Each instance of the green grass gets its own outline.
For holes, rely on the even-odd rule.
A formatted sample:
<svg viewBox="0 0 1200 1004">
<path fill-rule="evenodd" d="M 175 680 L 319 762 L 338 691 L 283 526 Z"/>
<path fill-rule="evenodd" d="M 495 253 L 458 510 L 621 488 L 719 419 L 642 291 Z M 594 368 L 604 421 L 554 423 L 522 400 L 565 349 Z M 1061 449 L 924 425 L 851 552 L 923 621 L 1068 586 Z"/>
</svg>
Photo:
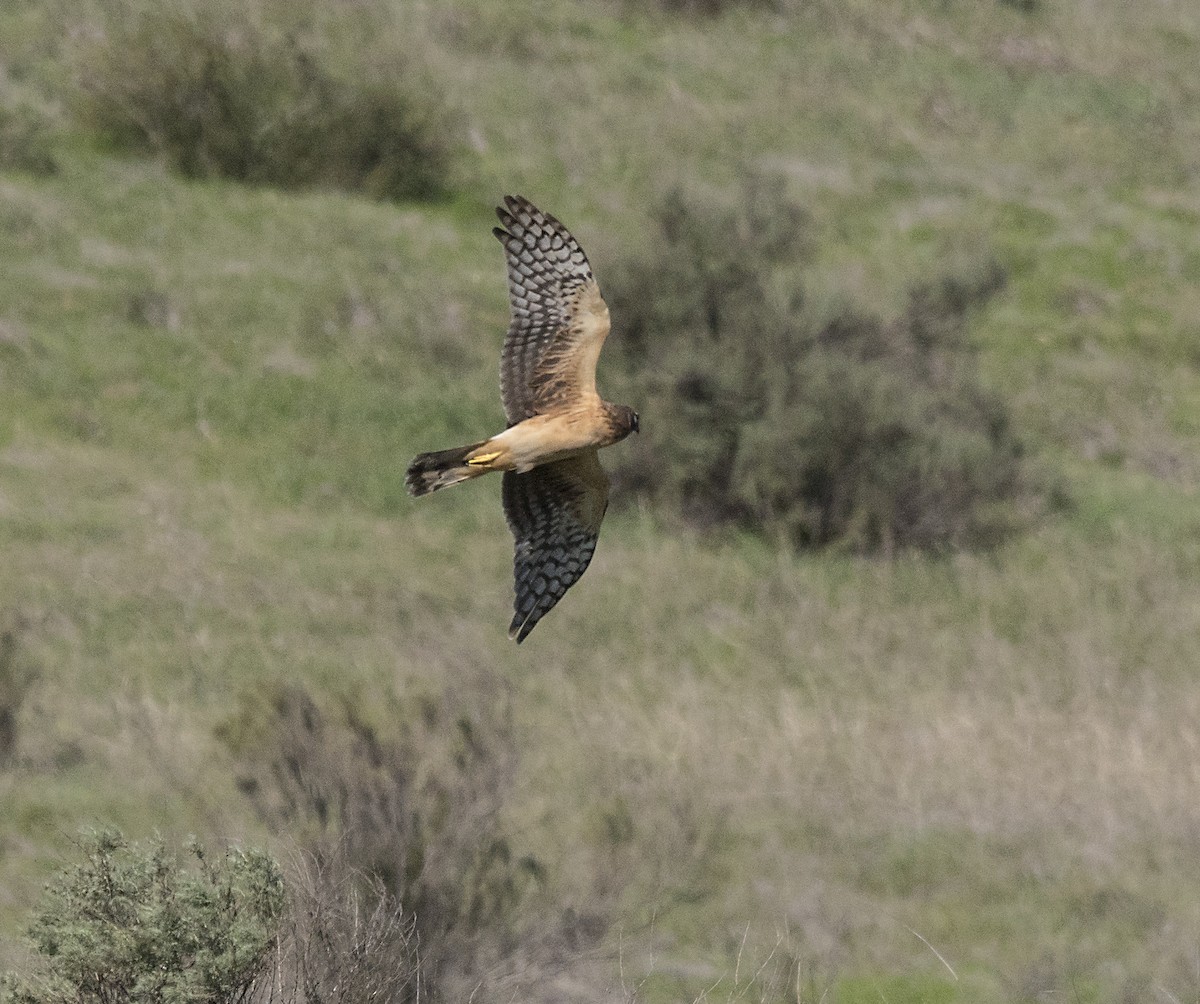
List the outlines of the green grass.
<svg viewBox="0 0 1200 1004">
<path fill-rule="evenodd" d="M 850 0 L 697 21 L 549 0 L 527 16 L 496 0 L 418 7 L 408 27 L 427 46 L 480 151 L 472 182 L 450 203 L 410 206 L 177 179 L 155 163 L 98 152 L 77 122 L 55 141 L 56 174 L 0 173 L 0 610 L 20 615 L 20 649 L 39 679 L 20 713 L 17 762 L 0 774 L 0 968 L 11 964 L 42 880 L 59 866 L 80 827 L 113 822 L 128 833 L 262 840 L 215 730 L 243 692 L 289 677 L 335 693 L 418 693 L 500 679 L 509 690 L 521 763 L 506 813 L 563 906 L 612 896 L 611 955 L 578 964 L 595 986 L 624 988 L 646 1000 L 896 1001 L 1193 1000 L 1200 989 L 1193 962 L 1200 929 L 1198 732 L 1200 400 L 1197 312 L 1195 61 L 1200 23 L 1189 5 L 1043 4 L 1028 16 L 1006 5 Z M 511 549 L 492 483 L 409 503 L 401 481 L 410 456 L 500 427 L 495 361 L 508 313 L 489 206 L 519 190 L 569 223 L 598 270 L 644 238 L 643 208 L 677 179 L 718 191 L 750 167 L 778 170 L 817 223 L 814 295 L 856 299 L 881 313 L 946 258 L 991 249 L 1013 279 L 972 325 L 987 383 L 1005 396 L 1062 502 L 1034 515 L 1031 531 L 993 552 L 885 561 L 781 553 L 755 538 L 709 542 L 665 531 L 652 512 L 613 512 L 590 572 L 521 649 L 506 643 Z M 52 104 L 69 87 L 53 5 L 16 4 L 0 13 L 0 58 Z"/>
</svg>

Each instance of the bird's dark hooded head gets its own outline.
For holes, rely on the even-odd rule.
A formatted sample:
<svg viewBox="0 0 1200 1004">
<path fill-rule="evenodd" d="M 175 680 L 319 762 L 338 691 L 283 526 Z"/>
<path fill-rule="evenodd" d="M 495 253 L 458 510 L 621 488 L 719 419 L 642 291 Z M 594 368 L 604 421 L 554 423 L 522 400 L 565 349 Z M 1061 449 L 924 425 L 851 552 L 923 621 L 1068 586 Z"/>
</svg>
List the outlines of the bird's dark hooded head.
<svg viewBox="0 0 1200 1004">
<path fill-rule="evenodd" d="M 623 405 L 612 405 L 610 413 L 610 417 L 616 442 L 625 438 L 632 433 L 640 432 L 640 422 L 638 413 L 630 407 Z"/>
</svg>

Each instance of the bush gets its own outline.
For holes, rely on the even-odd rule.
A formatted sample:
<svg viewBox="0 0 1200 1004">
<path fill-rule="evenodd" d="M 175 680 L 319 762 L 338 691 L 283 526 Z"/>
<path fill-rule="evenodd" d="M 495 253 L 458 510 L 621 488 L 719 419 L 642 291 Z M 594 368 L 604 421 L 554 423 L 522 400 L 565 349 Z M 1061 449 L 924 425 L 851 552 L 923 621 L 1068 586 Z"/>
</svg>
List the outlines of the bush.
<svg viewBox="0 0 1200 1004">
<path fill-rule="evenodd" d="M 19 633 L 22 626 L 21 618 L 14 615 L 0 616 L 0 769 L 8 766 L 15 760 L 17 752 L 19 716 L 30 691 L 37 678 L 36 670 L 24 659 L 19 642 Z"/>
<path fill-rule="evenodd" d="M 644 434 L 632 443 L 617 477 L 654 506 L 702 527 L 729 525 L 760 530 L 798 547 L 836 544 L 866 552 L 908 547 L 931 549 L 990 543 L 1012 526 L 1022 485 L 1022 453 L 1003 401 L 980 384 L 965 327 L 971 311 L 1004 286 L 1004 274 L 994 262 L 984 262 L 968 274 L 941 277 L 912 289 L 904 313 L 887 321 L 844 308 L 823 316 L 808 306 L 796 275 L 810 248 L 808 218 L 784 198 L 780 184 L 752 178 L 735 209 L 723 210 L 671 193 L 656 210 L 653 264 L 636 255 L 605 270 L 605 287 L 623 351 L 624 399 L 642 410 Z"/>
<path fill-rule="evenodd" d="M 464 690 L 406 708 L 396 701 L 385 702 L 387 731 L 371 723 L 353 698 L 318 700 L 297 684 L 283 684 L 266 695 L 248 696 L 219 733 L 238 759 L 237 784 L 271 829 L 298 841 L 313 861 L 361 873 L 375 884 L 363 893 L 376 906 L 382 892 L 403 909 L 399 917 L 420 949 L 423 992 L 450 994 L 448 987 L 470 987 L 505 971 L 548 964 L 560 946 L 586 930 L 598 938 L 604 925 L 545 903 L 524 910 L 543 887 L 544 871 L 539 861 L 518 851 L 506 830 L 502 811 L 517 760 L 503 714 L 497 712 L 494 693 L 476 708 Z"/>
<path fill-rule="evenodd" d="M 669 13 L 706 17 L 719 16 L 738 9 L 764 9 L 770 11 L 780 10 L 783 5 L 783 0 L 656 0 L 656 5 L 662 10 Z M 645 8 L 638 5 L 628 5 L 630 9 L 640 11 Z"/>
<path fill-rule="evenodd" d="M 111 829 L 84 837 L 85 863 L 62 873 L 50 886 L 29 934 L 44 963 L 40 972 L 24 979 L 11 973 L 0 985 L 11 1004 L 178 1004 L 203 1002 L 273 1004 L 357 1004 L 361 1001 L 417 1002 L 425 991 L 413 920 L 378 882 L 351 869 L 340 851 L 322 861 L 300 854 L 286 875 L 263 852 L 231 853 L 213 862 L 195 842 L 188 849 L 198 867 L 191 871 L 181 868 L 159 840 L 140 848 Z"/>
<path fill-rule="evenodd" d="M 193 5 L 148 5 L 123 8 L 75 53 L 79 118 L 120 146 L 156 154 L 189 178 L 219 177 L 289 188 L 327 186 L 363 192 L 378 199 L 428 198 L 444 190 L 455 152 L 446 122 L 451 119 L 430 85 L 415 77 L 401 52 L 380 50 L 381 42 L 353 46 L 339 58 L 330 45 L 308 40 L 304 30 L 271 24 L 252 10 L 211 0 L 199 0 Z"/>
<path fill-rule="evenodd" d="M 287 905 L 271 976 L 262 980 L 253 999 L 258 1004 L 356 1004 L 367 1001 L 401 1004 L 423 1000 L 423 980 L 418 938 L 412 918 L 380 883 L 349 868 L 343 855 L 339 853 L 324 861 L 302 855 L 288 874 Z"/>
<path fill-rule="evenodd" d="M 4 77 L 0 67 L 0 170 L 16 170 L 44 176 L 56 173 L 59 168 L 52 152 L 57 126 L 49 110 L 31 94 Z"/>
<path fill-rule="evenodd" d="M 12 1004 L 178 1004 L 219 1001 L 229 1004 L 248 1000 L 271 955 L 284 902 L 283 880 L 275 863 L 261 851 L 231 852 L 214 861 L 194 842 L 187 847 L 195 866 L 191 871 L 179 865 L 159 840 L 145 846 L 131 845 L 115 830 L 86 835 L 83 842 L 84 862 L 61 873 L 48 887 L 29 934 L 44 963 L 44 971 L 28 979 L 9 977 Z"/>
</svg>

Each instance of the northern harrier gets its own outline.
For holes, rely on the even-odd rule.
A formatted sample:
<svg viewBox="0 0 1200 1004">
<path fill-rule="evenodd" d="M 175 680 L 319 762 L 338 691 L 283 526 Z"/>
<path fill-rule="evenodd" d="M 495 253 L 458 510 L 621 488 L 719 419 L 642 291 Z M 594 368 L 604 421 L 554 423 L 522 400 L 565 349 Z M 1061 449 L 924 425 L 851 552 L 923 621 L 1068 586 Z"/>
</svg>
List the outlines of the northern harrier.
<svg viewBox="0 0 1200 1004">
<path fill-rule="evenodd" d="M 508 635 L 520 642 L 583 574 L 592 557 L 607 504 L 609 482 L 598 460 L 597 449 L 616 443 L 639 429 L 638 415 L 632 408 L 603 401 L 595 387 L 596 362 L 610 327 L 609 313 L 582 249 L 564 225 L 523 198 L 509 196 L 496 212 L 503 226 L 492 230 L 505 249 L 512 318 L 501 352 L 500 377 L 502 400 L 508 427 L 497 435 L 473 445 L 418 455 L 406 470 L 406 487 L 414 497 L 493 471 L 503 471 L 502 499 L 506 520 L 515 539 L 515 612 Z"/>
</svg>

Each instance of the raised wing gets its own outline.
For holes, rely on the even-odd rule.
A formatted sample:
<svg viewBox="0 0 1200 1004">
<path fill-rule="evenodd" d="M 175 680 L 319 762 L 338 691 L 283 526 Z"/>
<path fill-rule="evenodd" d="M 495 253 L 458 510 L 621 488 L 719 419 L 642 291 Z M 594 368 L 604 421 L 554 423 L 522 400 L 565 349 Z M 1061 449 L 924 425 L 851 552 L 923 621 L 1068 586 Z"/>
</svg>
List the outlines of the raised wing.
<svg viewBox="0 0 1200 1004">
<path fill-rule="evenodd" d="M 520 643 L 583 574 L 592 558 L 607 505 L 608 481 L 600 465 L 595 449 L 581 455 L 544 465 L 523 474 L 510 471 L 503 475 L 502 496 L 506 519 L 515 539 L 514 577 L 515 581 L 514 616 L 508 633 Z"/>
<path fill-rule="evenodd" d="M 552 215 L 542 212 L 521 196 L 509 196 L 496 213 L 504 226 L 493 229 L 505 250 L 512 317 L 501 355 L 501 393 L 506 417 L 510 425 L 567 403 L 573 395 L 595 393 L 595 364 L 609 327 L 608 314 L 584 252 L 568 230 Z"/>
</svg>

